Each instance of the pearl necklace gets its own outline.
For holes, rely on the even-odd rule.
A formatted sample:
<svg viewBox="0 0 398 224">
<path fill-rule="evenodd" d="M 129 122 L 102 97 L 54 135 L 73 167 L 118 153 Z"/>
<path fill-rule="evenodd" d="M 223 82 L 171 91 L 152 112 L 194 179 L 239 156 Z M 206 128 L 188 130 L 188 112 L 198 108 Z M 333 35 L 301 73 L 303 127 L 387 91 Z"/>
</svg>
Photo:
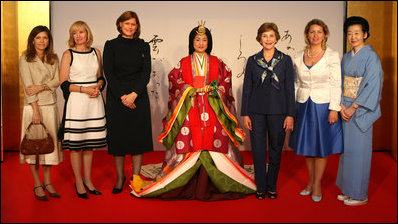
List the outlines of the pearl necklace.
<svg viewBox="0 0 398 224">
<path fill-rule="evenodd" d="M 311 56 L 310 53 L 310 49 L 308 49 L 307 52 L 307 56 L 310 58 L 315 58 L 321 53 L 323 49 L 322 49 L 317 53 L 315 54 L 317 55 Z"/>
</svg>

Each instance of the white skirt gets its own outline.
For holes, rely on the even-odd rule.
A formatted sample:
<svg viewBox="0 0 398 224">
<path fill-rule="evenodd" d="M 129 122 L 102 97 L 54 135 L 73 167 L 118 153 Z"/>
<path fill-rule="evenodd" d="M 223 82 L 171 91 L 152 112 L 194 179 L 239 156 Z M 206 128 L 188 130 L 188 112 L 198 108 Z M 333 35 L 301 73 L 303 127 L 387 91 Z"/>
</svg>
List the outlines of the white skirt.
<svg viewBox="0 0 398 224">
<path fill-rule="evenodd" d="M 39 164 L 46 165 L 57 165 L 64 160 L 63 153 L 60 148 L 60 142 L 58 141 L 57 134 L 60 123 L 57 106 L 56 103 L 49 105 L 39 106 L 40 114 L 42 123 L 45 125 L 54 141 L 54 152 L 47 154 L 39 155 Z M 22 121 L 21 134 L 21 142 L 25 135 L 27 128 L 32 121 L 33 117 L 33 109 L 31 105 L 25 105 L 23 109 Z M 31 138 L 41 138 L 46 135 L 44 129 L 40 126 L 36 125 L 30 128 Z M 20 163 L 23 164 L 23 163 L 34 164 L 36 163 L 36 155 L 24 155 L 20 152 Z"/>
<path fill-rule="evenodd" d="M 62 150 L 73 150 L 96 149 L 106 147 L 106 123 L 104 103 L 101 94 L 95 98 L 90 98 L 86 93 L 71 92 L 66 107 L 64 138 L 62 146 Z"/>
</svg>

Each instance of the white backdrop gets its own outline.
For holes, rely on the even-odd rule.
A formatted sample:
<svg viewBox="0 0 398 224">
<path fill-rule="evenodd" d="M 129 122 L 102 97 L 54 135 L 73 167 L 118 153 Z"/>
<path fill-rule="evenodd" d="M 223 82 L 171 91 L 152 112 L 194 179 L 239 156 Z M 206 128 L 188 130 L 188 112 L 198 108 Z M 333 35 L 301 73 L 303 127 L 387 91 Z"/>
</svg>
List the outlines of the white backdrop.
<svg viewBox="0 0 398 224">
<path fill-rule="evenodd" d="M 307 22 L 315 18 L 321 19 L 328 25 L 330 32 L 328 45 L 339 52 L 341 57 L 343 53 L 343 24 L 345 16 L 345 1 L 251 1 L 218 1 L 115 1 L 51 1 L 51 29 L 53 34 L 55 51 L 60 58 L 63 52 L 68 48 L 69 29 L 72 23 L 78 20 L 84 20 L 90 27 L 94 36 L 93 47 L 97 48 L 102 52 L 106 40 L 115 38 L 118 34 L 115 23 L 117 18 L 125 11 L 129 10 L 134 11 L 138 14 L 142 27 L 141 38 L 150 43 L 152 60 L 152 71 L 148 91 L 151 103 L 152 127 L 154 146 L 155 150 L 166 150 L 157 140 L 162 128 L 161 119 L 166 115 L 168 95 L 168 86 L 167 75 L 180 59 L 188 55 L 188 36 L 191 29 L 198 25 L 198 20 L 206 20 L 206 25 L 211 31 L 213 38 L 213 47 L 212 54 L 222 59 L 232 70 L 233 93 L 238 114 L 240 115 L 243 73 L 247 58 L 261 50 L 261 46 L 255 39 L 258 27 L 265 22 L 273 22 L 278 25 L 281 38 L 276 47 L 283 52 L 292 56 L 305 46 L 303 31 Z M 64 101 L 61 90 L 57 89 L 60 116 L 62 115 Z M 247 131 L 247 140 L 240 150 L 250 150 L 250 139 Z"/>
</svg>

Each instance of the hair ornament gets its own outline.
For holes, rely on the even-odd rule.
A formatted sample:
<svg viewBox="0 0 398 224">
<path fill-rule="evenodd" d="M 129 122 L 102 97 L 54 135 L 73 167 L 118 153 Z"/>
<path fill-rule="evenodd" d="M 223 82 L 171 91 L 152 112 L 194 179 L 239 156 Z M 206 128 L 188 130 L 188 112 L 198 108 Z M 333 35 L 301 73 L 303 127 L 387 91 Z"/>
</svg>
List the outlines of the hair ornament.
<svg viewBox="0 0 398 224">
<path fill-rule="evenodd" d="M 196 34 L 204 34 L 206 33 L 206 29 L 204 25 L 205 25 L 205 21 L 203 20 L 199 21 L 201 22 L 198 21 L 198 28 L 196 32 L 198 33 Z"/>
</svg>

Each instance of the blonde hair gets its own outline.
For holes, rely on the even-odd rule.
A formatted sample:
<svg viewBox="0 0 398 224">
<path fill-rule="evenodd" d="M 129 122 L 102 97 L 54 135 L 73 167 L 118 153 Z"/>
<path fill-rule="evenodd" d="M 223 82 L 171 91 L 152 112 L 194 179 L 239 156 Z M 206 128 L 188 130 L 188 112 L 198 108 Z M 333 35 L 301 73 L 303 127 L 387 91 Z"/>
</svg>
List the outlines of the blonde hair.
<svg viewBox="0 0 398 224">
<path fill-rule="evenodd" d="M 311 26 L 313 25 L 317 25 L 321 26 L 325 35 L 325 36 L 322 41 L 322 49 L 324 50 L 326 49 L 326 45 L 328 38 L 329 34 L 329 30 L 328 27 L 322 20 L 318 19 L 314 19 L 310 21 L 309 21 L 306 26 L 304 32 L 305 41 L 306 45 L 306 49 L 308 49 L 310 47 L 310 43 L 308 39 L 308 34 Z"/>
<path fill-rule="evenodd" d="M 73 37 L 74 32 L 75 32 L 81 28 L 83 28 L 86 30 L 87 34 L 87 37 L 86 46 L 90 48 L 93 42 L 93 36 L 91 31 L 88 25 L 83 21 L 77 21 L 73 23 L 70 28 L 69 31 L 70 36 L 68 42 L 69 47 L 73 48 L 76 44 Z"/>
</svg>

